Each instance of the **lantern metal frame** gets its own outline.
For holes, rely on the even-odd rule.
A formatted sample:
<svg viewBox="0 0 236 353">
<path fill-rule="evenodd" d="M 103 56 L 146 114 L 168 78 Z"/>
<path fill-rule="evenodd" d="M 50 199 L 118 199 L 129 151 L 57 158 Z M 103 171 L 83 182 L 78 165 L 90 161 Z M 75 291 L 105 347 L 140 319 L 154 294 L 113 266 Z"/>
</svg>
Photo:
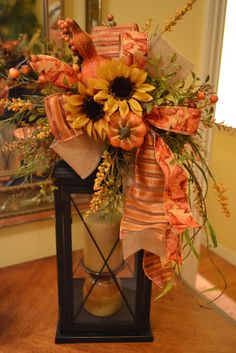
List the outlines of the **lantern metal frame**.
<svg viewBox="0 0 236 353">
<path fill-rule="evenodd" d="M 82 179 L 63 161 L 59 161 L 56 165 L 54 170 L 53 177 L 55 180 L 56 190 L 54 190 L 57 262 L 58 282 L 58 297 L 59 317 L 55 340 L 56 343 L 102 342 L 151 342 L 153 339 L 150 324 L 151 282 L 145 275 L 142 268 L 143 257 L 143 251 L 141 250 L 135 254 L 134 278 L 122 278 L 121 280 L 130 290 L 123 292 L 122 284 L 120 288 L 123 300 L 123 306 L 119 313 L 108 317 L 102 318 L 95 317 L 84 310 L 79 320 L 75 319 L 76 313 L 74 309 L 83 306 L 82 291 L 82 279 L 73 278 L 72 251 L 72 205 L 76 206 L 71 195 L 74 194 L 93 194 L 93 183 L 96 176 L 96 169 L 87 179 Z M 127 307 L 127 302 L 132 304 L 132 308 Z M 104 259 L 106 266 L 108 259 Z M 77 211 L 81 217 L 79 209 Z M 125 299 L 127 295 L 129 298 Z"/>
</svg>

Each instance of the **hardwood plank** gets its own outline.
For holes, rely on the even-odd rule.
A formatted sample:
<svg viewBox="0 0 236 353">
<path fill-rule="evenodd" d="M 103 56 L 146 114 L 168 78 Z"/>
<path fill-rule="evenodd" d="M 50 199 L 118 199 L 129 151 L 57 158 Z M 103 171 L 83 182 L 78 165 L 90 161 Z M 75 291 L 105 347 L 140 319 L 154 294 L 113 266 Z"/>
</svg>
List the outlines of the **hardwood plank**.
<svg viewBox="0 0 236 353">
<path fill-rule="evenodd" d="M 228 296 L 236 302 L 236 267 L 232 265 L 222 258 L 216 254 L 211 251 L 207 250 L 208 249 L 204 246 L 201 247 L 199 266 L 198 271 L 200 275 L 201 275 L 214 285 L 218 285 L 222 291 L 224 284 L 222 277 L 218 274 L 217 270 L 218 268 L 226 280 L 227 286 L 225 292 Z M 213 262 L 212 264 L 211 259 Z"/>
<path fill-rule="evenodd" d="M 153 291 L 153 297 L 151 319 L 154 336 L 154 343 L 122 343 L 76 344 L 58 345 L 54 344 L 55 331 L 57 322 L 57 307 L 56 262 L 54 257 L 1 269 L 0 273 L 0 353 L 56 353 L 60 352 L 71 353 L 75 352 L 86 353 L 94 352 L 109 353 L 113 351 L 117 353 L 131 352 L 156 353 L 234 353 L 236 345 L 236 325 L 213 308 L 206 309 L 204 299 L 179 282 L 169 296 L 167 295 L 159 301 L 155 301 L 156 290 Z"/>
</svg>

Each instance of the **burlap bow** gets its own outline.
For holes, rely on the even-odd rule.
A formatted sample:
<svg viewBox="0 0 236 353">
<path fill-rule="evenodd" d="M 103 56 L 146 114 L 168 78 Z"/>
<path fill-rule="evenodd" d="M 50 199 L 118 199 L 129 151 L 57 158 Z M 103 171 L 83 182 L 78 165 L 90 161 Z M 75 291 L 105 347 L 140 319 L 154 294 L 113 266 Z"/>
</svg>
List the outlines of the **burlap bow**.
<svg viewBox="0 0 236 353">
<path fill-rule="evenodd" d="M 67 121 L 67 114 L 64 109 L 66 95 L 62 94 L 52 94 L 44 99 L 45 108 L 51 131 L 55 138 L 55 140 L 50 147 L 77 172 L 78 175 L 83 179 L 89 176 L 96 168 L 100 161 L 102 152 L 107 148 L 107 144 L 100 139 L 96 140 L 92 139 L 84 132 L 80 129 L 73 129 Z"/>
</svg>

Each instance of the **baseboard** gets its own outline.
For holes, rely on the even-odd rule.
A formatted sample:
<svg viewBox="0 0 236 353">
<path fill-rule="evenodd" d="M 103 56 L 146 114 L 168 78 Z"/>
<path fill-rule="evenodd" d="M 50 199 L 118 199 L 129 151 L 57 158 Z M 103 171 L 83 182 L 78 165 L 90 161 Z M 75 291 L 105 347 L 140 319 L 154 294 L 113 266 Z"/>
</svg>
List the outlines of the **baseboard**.
<svg viewBox="0 0 236 353">
<path fill-rule="evenodd" d="M 236 304 L 234 300 L 230 298 L 227 294 L 223 293 L 222 295 L 221 290 L 217 289 L 213 291 L 209 290 L 211 288 L 215 286 L 205 278 L 198 273 L 196 277 L 195 285 L 195 289 L 203 294 L 210 302 L 214 300 L 214 305 L 221 309 L 225 314 L 234 320 L 236 320 Z"/>
<path fill-rule="evenodd" d="M 229 263 L 235 266 L 236 268 L 236 253 L 221 245 L 221 244 L 217 244 L 219 245 L 215 248 L 211 248 L 212 251 L 216 254 L 221 257 Z"/>
</svg>

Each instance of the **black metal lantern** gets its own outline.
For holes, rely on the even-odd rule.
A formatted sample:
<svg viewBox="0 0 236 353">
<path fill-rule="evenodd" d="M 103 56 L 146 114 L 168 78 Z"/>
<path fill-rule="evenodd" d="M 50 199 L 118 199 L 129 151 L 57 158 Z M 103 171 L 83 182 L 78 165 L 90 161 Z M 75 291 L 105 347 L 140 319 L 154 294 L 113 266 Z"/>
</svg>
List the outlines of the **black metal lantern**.
<svg viewBox="0 0 236 353">
<path fill-rule="evenodd" d="M 59 318 L 55 342 L 60 343 L 91 342 L 152 341 L 152 337 L 149 320 L 151 291 L 151 282 L 144 274 L 142 266 L 143 251 L 139 251 L 129 262 L 122 263 L 114 269 L 109 261 L 119 245 L 117 240 L 105 254 L 94 237 L 83 217 L 77 203 L 81 194 L 93 194 L 93 182 L 96 175 L 96 171 L 86 179 L 82 179 L 63 161 L 59 161 L 55 167 L 54 175 L 56 187 L 55 194 L 56 230 L 58 276 Z M 84 261 L 83 252 L 73 249 L 72 215 L 73 212 L 80 217 L 82 224 L 85 228 L 90 241 L 102 260 L 102 265 L 94 269 Z M 91 251 L 92 263 L 96 263 Z M 76 233 L 76 237 L 81 236 Z"/>
</svg>

